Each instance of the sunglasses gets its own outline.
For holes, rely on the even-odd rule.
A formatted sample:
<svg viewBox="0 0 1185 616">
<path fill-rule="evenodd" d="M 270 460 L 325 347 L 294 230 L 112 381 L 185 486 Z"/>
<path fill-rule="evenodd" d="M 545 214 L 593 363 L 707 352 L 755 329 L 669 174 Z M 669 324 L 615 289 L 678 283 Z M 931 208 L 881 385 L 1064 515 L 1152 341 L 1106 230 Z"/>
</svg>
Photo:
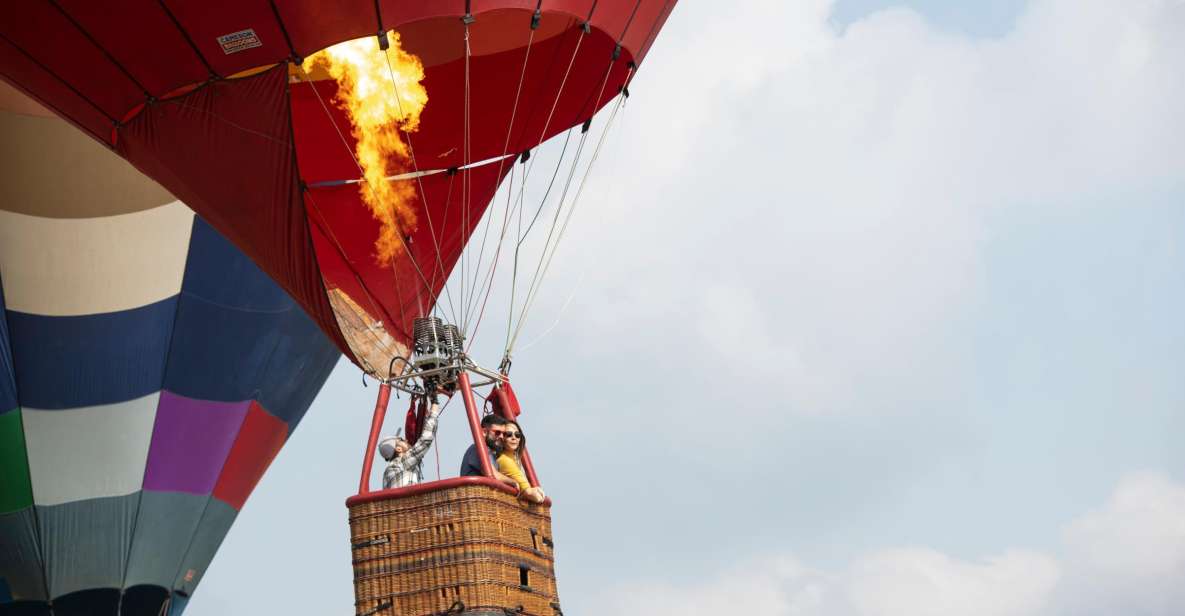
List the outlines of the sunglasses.
<svg viewBox="0 0 1185 616">
<path fill-rule="evenodd" d="M 515 432 L 504 432 L 503 434 L 505 438 L 521 438 L 521 433 Z"/>
</svg>

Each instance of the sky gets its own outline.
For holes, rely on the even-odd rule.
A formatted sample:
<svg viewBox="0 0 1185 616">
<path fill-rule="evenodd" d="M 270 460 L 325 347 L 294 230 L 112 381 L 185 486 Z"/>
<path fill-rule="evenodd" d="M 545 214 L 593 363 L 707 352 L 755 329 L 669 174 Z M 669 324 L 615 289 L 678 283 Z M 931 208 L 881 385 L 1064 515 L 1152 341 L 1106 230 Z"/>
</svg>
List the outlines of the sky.
<svg viewBox="0 0 1185 616">
<path fill-rule="evenodd" d="M 1171 615 L 1185 610 L 1185 321 L 1185 1 L 1034 0 L 1024 1 L 758 0 L 744 3 L 681 2 L 652 49 L 608 138 L 516 352 L 512 377 L 526 409 L 523 426 L 553 507 L 559 588 L 565 614 L 885 616 Z M 196 616 L 237 613 L 341 614 L 353 603 L 344 499 L 354 492 L 375 391 L 344 359 L 245 507 L 187 610 Z M 453 475 L 467 438 L 459 406 L 445 410 L 439 444 L 441 475 Z M 477 357 L 496 365 L 503 331 L 479 340 Z"/>
</svg>

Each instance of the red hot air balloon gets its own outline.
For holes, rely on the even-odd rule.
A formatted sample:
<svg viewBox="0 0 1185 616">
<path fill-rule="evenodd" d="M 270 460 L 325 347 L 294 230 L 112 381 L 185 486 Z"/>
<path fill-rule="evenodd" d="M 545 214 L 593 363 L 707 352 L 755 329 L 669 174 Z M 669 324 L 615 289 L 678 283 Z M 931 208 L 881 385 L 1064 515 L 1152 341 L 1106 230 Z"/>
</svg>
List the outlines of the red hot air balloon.
<svg viewBox="0 0 1185 616">
<path fill-rule="evenodd" d="M 596 111 L 623 92 L 674 5 L 674 0 L 393 0 L 334 2 L 318 0 L 207 2 L 128 0 L 112 3 L 62 1 L 5 3 L 0 9 L 0 75 L 120 154 L 192 207 L 278 281 L 366 372 L 385 378 L 391 356 L 407 354 L 413 320 L 430 312 L 456 260 L 514 158 L 554 135 L 592 120 Z M 422 63 L 428 100 L 416 131 L 408 135 L 415 159 L 404 175 L 413 222 L 399 227 L 401 250 L 390 260 L 373 256 L 382 225 L 361 202 L 356 183 L 361 176 L 349 119 L 332 101 L 337 84 L 304 74 L 295 65 L 317 51 L 346 40 L 381 34 L 394 29 L 404 50 Z"/>
<path fill-rule="evenodd" d="M 390 386 L 407 387 L 409 365 L 424 385 L 453 369 L 465 402 L 484 477 L 464 477 L 446 486 L 413 486 L 405 492 L 367 493 L 368 456 L 359 495 L 349 500 L 358 613 L 450 613 L 476 606 L 482 610 L 559 613 L 551 561 L 550 519 L 543 504 L 521 507 L 496 480 L 486 456 L 468 371 L 491 378 L 502 414 L 515 407 L 504 377 L 467 363 L 461 341 L 481 319 L 484 282 L 478 266 L 470 272 L 462 255 L 500 184 L 545 141 L 565 131 L 578 136 L 571 170 L 596 159 L 599 142 L 587 162 L 580 159 L 595 115 L 612 101 L 618 106 L 676 0 L 251 0 L 119 0 L 114 3 L 54 0 L 0 5 L 0 75 L 106 145 L 185 202 L 278 282 L 361 369 L 383 381 L 367 452 L 373 452 Z M 389 529 L 447 503 L 452 515 L 487 499 L 491 508 L 472 511 L 476 526 L 466 531 L 460 577 L 437 589 L 400 558 L 453 558 L 454 523 L 423 519 L 438 544 L 415 555 Z M 387 67 L 388 79 L 363 83 L 310 56 L 362 37 Z M 380 86 L 396 101 L 394 119 L 371 126 L 351 102 Z M 449 295 L 446 283 L 460 259 L 460 298 Z M 449 310 L 460 331 L 424 319 Z M 539 486 L 525 449 L 522 460 L 533 490 Z M 522 311 L 532 303 L 540 269 L 535 270 Z M 504 233 L 495 230 L 492 241 L 500 250 Z M 372 159 L 372 139 L 380 143 L 378 161 Z M 563 206 L 572 174 L 558 197 Z"/>
</svg>

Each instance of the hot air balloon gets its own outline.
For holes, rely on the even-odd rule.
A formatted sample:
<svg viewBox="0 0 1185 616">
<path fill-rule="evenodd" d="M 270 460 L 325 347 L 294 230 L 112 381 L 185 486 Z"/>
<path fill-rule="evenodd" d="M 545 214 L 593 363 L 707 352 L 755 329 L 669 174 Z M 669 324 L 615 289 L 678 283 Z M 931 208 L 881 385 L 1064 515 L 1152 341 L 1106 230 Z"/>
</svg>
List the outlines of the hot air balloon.
<svg viewBox="0 0 1185 616">
<path fill-rule="evenodd" d="M 549 228 L 540 264 L 526 274 L 518 317 L 519 328 L 581 195 L 591 165 L 640 65 L 676 0 L 310 0 L 215 2 L 123 0 L 113 5 L 60 0 L 0 6 L 0 74 L 136 166 L 190 206 L 283 287 L 359 368 L 381 382 L 358 493 L 349 500 L 357 613 L 560 613 L 555 589 L 548 505 L 521 504 L 483 461 L 484 477 L 466 477 L 391 491 L 371 492 L 366 482 L 391 387 L 422 397 L 437 387 L 461 393 L 476 448 L 486 457 L 474 389 L 482 386 L 495 413 L 515 417 L 519 410 L 507 377 L 516 334 L 510 334 L 498 371 L 479 366 L 468 354 L 502 253 L 511 216 L 527 209 L 509 197 L 500 224 L 480 223 L 500 185 L 525 185 L 543 142 L 567 132 L 557 168 L 534 175 L 553 178 L 542 200 L 555 198 L 554 214 L 537 226 L 541 204 L 525 229 Z M 538 480 L 524 451 L 524 465 L 534 485 Z M 595 122 L 601 122 L 600 138 L 590 138 Z"/>
<path fill-rule="evenodd" d="M 180 614 L 252 490 L 303 415 L 340 355 L 292 299 L 240 252 L 188 208 L 122 160 L 59 119 L 0 111 L 0 314 L 0 495 L 0 612 L 7 614 Z M 0 88 L 0 106 L 38 113 L 39 107 Z"/>
</svg>

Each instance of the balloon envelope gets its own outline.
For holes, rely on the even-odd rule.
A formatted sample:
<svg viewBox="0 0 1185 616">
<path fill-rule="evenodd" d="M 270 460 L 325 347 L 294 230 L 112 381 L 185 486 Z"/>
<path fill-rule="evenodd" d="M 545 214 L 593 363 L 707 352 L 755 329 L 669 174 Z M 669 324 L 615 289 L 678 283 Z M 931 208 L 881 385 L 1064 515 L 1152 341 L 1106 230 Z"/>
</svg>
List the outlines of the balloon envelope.
<svg viewBox="0 0 1185 616">
<path fill-rule="evenodd" d="M 405 49 L 423 62 L 428 102 L 413 138 L 418 171 L 441 171 L 532 149 L 545 139 L 588 120 L 625 87 L 675 5 L 674 0 L 295 0 L 279 3 L 256 1 L 207 3 L 121 0 L 118 11 L 105 4 L 65 0 L 55 3 L 7 3 L 0 7 L 0 73 L 133 163 L 196 210 L 286 289 L 345 352 L 367 371 L 385 376 L 389 357 L 405 354 L 412 322 L 429 311 L 499 183 L 514 164 L 502 162 L 414 179 L 415 227 L 404 230 L 407 248 L 392 262 L 376 262 L 373 253 L 380 226 L 360 201 L 358 186 L 340 183 L 358 178 L 348 120 L 330 103 L 337 84 L 294 77 L 291 63 L 338 42 L 395 29 Z"/>
<path fill-rule="evenodd" d="M 42 614 L 66 614 L 158 614 L 171 596 L 170 614 L 181 612 L 245 501 L 308 407 L 337 360 L 338 352 L 293 300 L 243 254 L 185 206 L 117 157 L 58 119 L 1 113 L 0 190 L 0 361 L 0 612 Z"/>
</svg>

